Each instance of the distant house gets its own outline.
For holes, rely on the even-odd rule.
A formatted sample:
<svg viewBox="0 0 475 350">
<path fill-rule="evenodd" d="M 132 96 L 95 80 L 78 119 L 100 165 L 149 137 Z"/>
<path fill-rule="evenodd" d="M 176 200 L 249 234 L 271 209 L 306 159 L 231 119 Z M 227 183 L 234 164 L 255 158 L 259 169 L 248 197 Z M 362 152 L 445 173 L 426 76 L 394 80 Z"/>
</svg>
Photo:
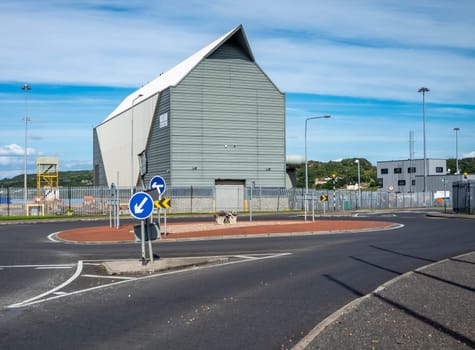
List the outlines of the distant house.
<svg viewBox="0 0 475 350">
<path fill-rule="evenodd" d="M 161 175 L 170 187 L 213 186 L 243 190 L 252 184 L 261 187 L 285 187 L 286 173 L 285 140 L 285 94 L 281 92 L 257 64 L 243 29 L 240 25 L 125 98 L 107 118 L 94 128 L 94 181 L 96 185 L 136 186 L 140 183 L 139 152 L 146 156 L 147 170 L 144 178 L 146 183 L 155 175 Z"/>
</svg>

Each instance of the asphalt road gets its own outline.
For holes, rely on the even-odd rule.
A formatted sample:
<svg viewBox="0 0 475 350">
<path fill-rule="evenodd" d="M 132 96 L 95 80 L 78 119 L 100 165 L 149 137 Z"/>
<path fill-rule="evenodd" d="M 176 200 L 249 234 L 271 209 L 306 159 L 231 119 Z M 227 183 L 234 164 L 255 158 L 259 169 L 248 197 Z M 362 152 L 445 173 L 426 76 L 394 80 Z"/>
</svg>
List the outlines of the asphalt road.
<svg viewBox="0 0 475 350">
<path fill-rule="evenodd" d="M 432 262 L 475 250 L 474 220 L 431 218 L 421 213 L 399 212 L 395 214 L 371 215 L 371 219 L 403 223 L 404 227 L 396 230 L 377 232 L 294 237 L 241 239 L 191 242 L 159 243 L 154 245 L 155 252 L 164 257 L 211 255 L 234 255 L 234 259 L 228 264 L 129 279 L 103 278 L 95 263 L 100 260 L 140 257 L 140 244 L 80 245 L 50 242 L 47 237 L 51 233 L 80 225 L 98 225 L 97 221 L 89 222 L 0 225 L 0 349 L 46 348 L 51 349 L 279 349 L 290 348 L 324 318 L 357 297 L 367 294 L 383 283 L 401 274 Z M 49 294 L 47 298 L 37 298 L 43 293 L 54 290 L 77 272 L 79 263 L 84 267 L 74 282 Z"/>
</svg>

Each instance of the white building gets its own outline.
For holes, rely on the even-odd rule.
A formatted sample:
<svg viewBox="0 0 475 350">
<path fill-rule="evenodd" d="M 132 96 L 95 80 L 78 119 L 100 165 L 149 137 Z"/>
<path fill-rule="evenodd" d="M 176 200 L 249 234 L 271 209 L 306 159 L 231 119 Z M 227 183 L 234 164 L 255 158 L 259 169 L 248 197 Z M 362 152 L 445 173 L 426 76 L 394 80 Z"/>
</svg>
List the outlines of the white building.
<svg viewBox="0 0 475 350">
<path fill-rule="evenodd" d="M 384 191 L 405 193 L 410 192 L 424 192 L 424 159 L 408 159 L 406 160 L 401 160 L 381 161 L 377 162 L 377 176 L 380 189 Z M 449 174 L 447 167 L 447 161 L 444 159 L 427 159 L 426 192 L 451 191 L 452 183 L 463 179 L 463 175 L 459 175 Z"/>
</svg>

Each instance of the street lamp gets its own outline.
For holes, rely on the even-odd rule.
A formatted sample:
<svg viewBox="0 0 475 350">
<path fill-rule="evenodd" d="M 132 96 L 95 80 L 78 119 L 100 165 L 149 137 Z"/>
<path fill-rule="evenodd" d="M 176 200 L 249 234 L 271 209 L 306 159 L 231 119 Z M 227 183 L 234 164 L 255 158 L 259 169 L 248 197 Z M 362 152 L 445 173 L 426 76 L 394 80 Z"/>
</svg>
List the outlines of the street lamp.
<svg viewBox="0 0 475 350">
<path fill-rule="evenodd" d="M 357 164 L 358 180 L 358 209 L 361 209 L 361 202 L 362 204 L 361 197 L 361 184 L 360 167 L 360 163 L 359 159 L 356 159 L 355 162 Z"/>
<path fill-rule="evenodd" d="M 130 191 L 131 197 L 133 194 L 134 180 L 134 104 L 137 99 L 143 96 L 143 94 L 139 94 L 139 95 L 135 97 L 132 101 L 132 109 L 131 114 L 132 112 L 131 119 L 131 143 L 130 164 L 131 172 L 130 177 L 131 175 L 130 182 Z"/>
<path fill-rule="evenodd" d="M 308 168 L 307 147 L 307 124 L 308 120 L 318 119 L 331 118 L 331 116 L 329 115 L 323 115 L 325 116 L 308 117 L 305 121 L 305 187 L 305 201 L 304 199 L 305 205 L 304 204 L 305 210 L 305 222 L 307 219 L 307 207 L 308 187 Z"/>
<path fill-rule="evenodd" d="M 458 131 L 461 129 L 457 127 L 453 129 L 455 131 L 456 139 L 456 175 L 460 174 L 458 158 Z"/>
<path fill-rule="evenodd" d="M 24 201 L 25 211 L 27 215 L 27 150 L 28 146 L 27 135 L 27 131 L 28 123 L 30 120 L 28 116 L 28 93 L 31 89 L 31 88 L 26 82 L 21 89 L 25 92 L 25 114 L 24 121 L 25 125 L 24 144 L 25 144 L 24 151 Z"/>
<path fill-rule="evenodd" d="M 425 112 L 425 93 L 430 91 L 427 87 L 422 87 L 417 91 L 422 93 L 423 98 L 422 103 L 423 124 L 423 137 L 424 167 L 424 184 L 423 189 L 424 193 L 426 192 L 427 188 L 426 189 L 427 177 L 427 168 L 426 147 L 426 133 Z"/>
</svg>

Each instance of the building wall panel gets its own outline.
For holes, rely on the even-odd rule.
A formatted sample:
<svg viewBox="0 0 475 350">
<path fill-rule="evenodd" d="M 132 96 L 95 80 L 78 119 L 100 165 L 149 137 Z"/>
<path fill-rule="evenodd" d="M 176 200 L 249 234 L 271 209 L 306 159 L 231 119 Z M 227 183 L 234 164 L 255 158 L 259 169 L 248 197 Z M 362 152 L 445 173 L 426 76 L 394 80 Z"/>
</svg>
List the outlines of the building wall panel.
<svg viewBox="0 0 475 350">
<path fill-rule="evenodd" d="M 205 60 L 194 69 L 171 93 L 171 141 L 173 184 L 178 186 L 189 185 L 214 185 L 215 179 L 236 179 L 256 182 L 258 186 L 285 187 L 285 97 L 253 61 L 244 55 L 231 44 L 224 44 L 212 57 Z M 201 176 L 198 184 L 194 181 Z"/>
</svg>

